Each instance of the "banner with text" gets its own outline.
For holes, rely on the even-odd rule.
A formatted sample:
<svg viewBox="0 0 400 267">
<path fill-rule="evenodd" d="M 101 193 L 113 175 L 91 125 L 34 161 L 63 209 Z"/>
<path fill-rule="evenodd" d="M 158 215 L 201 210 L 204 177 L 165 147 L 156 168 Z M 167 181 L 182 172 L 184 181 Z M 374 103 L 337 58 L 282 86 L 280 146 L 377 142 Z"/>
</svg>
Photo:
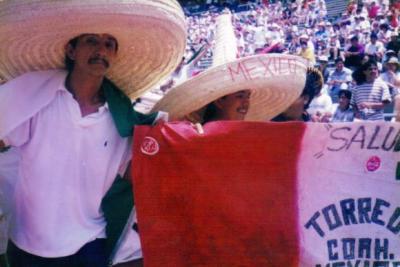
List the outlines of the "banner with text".
<svg viewBox="0 0 400 267">
<path fill-rule="evenodd" d="M 181 122 L 158 125 L 154 127 L 140 126 L 135 129 L 133 162 L 134 192 L 145 266 L 264 266 L 345 267 L 400 266 L 400 123 L 349 123 L 327 124 L 236 122 L 215 122 L 204 125 L 204 134 L 199 134 L 190 123 Z"/>
</svg>

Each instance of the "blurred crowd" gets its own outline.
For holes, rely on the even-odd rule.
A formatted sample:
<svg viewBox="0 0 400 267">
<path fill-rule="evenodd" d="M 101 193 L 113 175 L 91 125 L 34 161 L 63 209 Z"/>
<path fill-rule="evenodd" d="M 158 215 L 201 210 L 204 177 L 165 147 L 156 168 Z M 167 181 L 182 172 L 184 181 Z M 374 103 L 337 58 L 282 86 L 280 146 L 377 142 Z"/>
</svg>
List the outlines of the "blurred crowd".
<svg viewBox="0 0 400 267">
<path fill-rule="evenodd" d="M 318 67 L 323 75 L 325 84 L 322 91 L 317 95 L 311 104 L 309 111 L 314 121 L 330 121 L 334 120 L 334 114 L 345 95 L 338 94 L 347 89 L 346 97 L 351 97 L 352 90 L 357 86 L 359 73 L 363 74 L 360 69 L 363 64 L 369 61 L 375 61 L 377 66 L 376 80 L 383 80 L 386 84 L 390 93 L 390 98 L 384 106 L 383 111 L 384 117 L 389 120 L 394 116 L 393 111 L 394 100 L 399 91 L 400 82 L 398 57 L 400 49 L 399 26 L 398 18 L 400 10 L 400 1 L 379 0 L 373 1 L 369 0 L 349 1 L 345 10 L 340 17 L 328 20 L 325 0 L 294 0 L 290 1 L 257 1 L 249 3 L 246 11 L 236 11 L 235 7 L 225 4 L 225 8 L 230 8 L 233 14 L 233 23 L 238 47 L 237 58 L 262 53 L 286 53 L 298 55 L 308 60 L 310 65 Z M 171 88 L 209 67 L 211 63 L 216 25 L 216 19 L 222 10 L 217 4 L 213 5 L 214 1 L 207 1 L 207 11 L 187 15 L 188 36 L 186 52 L 181 64 L 169 80 L 158 88 L 163 94 Z M 373 112 L 374 108 L 370 108 L 369 112 Z"/>
</svg>

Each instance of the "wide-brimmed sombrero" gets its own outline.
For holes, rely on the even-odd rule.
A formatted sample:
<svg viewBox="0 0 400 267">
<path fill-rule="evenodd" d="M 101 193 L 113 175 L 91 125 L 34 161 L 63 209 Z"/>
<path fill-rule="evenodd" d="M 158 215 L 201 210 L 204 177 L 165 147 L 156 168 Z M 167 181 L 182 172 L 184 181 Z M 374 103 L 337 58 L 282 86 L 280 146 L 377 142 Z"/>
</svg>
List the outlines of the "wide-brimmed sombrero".
<svg viewBox="0 0 400 267">
<path fill-rule="evenodd" d="M 70 0 L 37 0 L 33 1 L 19 0 L 0 1 L 0 76 L 8 80 L 30 71 L 64 68 L 65 45 L 70 39 L 85 33 L 107 33 L 112 35 L 118 40 L 118 55 L 107 73 L 107 77 L 132 98 L 137 97 L 164 77 L 169 75 L 180 62 L 186 45 L 186 30 L 184 14 L 180 6 L 176 0 L 100 0 L 92 1 Z"/>
<path fill-rule="evenodd" d="M 216 44 L 214 51 L 213 65 L 202 73 L 173 88 L 153 107 L 152 111 L 162 110 L 168 112 L 173 119 L 181 119 L 223 96 L 247 89 L 251 89 L 250 105 L 244 120 L 257 121 L 269 120 L 284 111 L 300 96 L 305 84 L 307 67 L 304 60 L 298 56 L 278 54 L 267 54 L 257 55 L 236 59 L 236 41 L 232 26 L 230 14 L 223 14 L 218 17 L 217 25 Z"/>
</svg>

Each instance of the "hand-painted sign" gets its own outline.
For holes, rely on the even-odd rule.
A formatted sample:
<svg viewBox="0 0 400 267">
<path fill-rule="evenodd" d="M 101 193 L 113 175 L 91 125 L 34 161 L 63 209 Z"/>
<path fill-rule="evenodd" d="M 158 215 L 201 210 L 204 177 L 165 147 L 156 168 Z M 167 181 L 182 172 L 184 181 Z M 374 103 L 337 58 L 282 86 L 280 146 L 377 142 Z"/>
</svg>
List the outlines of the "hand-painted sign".
<svg viewBox="0 0 400 267">
<path fill-rule="evenodd" d="M 398 177 L 400 125 L 392 123 L 354 123 L 332 124 L 226 122 L 214 122 L 204 125 L 204 134 L 200 135 L 187 123 L 175 123 L 160 125 L 153 128 L 139 126 L 135 131 L 133 174 L 136 203 L 145 264 L 150 266 L 224 266 L 347 267 L 400 266 L 400 183 Z M 158 143 L 158 153 L 154 155 L 142 152 L 141 148 L 150 138 Z"/>
</svg>

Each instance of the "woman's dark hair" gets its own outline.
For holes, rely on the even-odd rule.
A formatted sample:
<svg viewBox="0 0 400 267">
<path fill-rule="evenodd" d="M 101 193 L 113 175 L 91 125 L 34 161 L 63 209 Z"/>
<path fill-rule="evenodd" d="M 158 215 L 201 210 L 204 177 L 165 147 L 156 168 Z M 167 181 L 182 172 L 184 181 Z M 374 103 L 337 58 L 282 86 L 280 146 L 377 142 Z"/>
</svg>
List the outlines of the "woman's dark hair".
<svg viewBox="0 0 400 267">
<path fill-rule="evenodd" d="M 356 82 L 357 85 L 360 85 L 366 82 L 366 77 L 364 73 L 364 71 L 365 71 L 372 66 L 378 67 L 377 66 L 377 62 L 373 60 L 369 60 L 363 64 L 357 69 L 352 73 L 352 77 Z"/>
</svg>

